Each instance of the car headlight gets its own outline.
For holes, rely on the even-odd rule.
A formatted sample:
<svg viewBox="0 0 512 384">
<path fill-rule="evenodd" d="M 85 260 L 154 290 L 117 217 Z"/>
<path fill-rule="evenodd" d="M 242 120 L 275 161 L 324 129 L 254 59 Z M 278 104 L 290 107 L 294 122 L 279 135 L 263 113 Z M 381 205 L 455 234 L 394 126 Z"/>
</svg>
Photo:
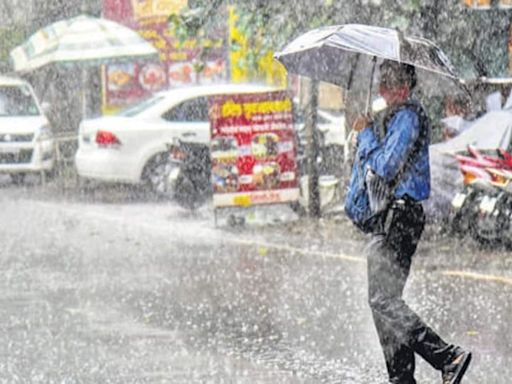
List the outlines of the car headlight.
<svg viewBox="0 0 512 384">
<path fill-rule="evenodd" d="M 48 140 L 52 138 L 52 133 L 50 128 L 49 125 L 42 125 L 44 126 L 40 127 L 37 133 L 37 141 L 43 141 Z"/>
</svg>

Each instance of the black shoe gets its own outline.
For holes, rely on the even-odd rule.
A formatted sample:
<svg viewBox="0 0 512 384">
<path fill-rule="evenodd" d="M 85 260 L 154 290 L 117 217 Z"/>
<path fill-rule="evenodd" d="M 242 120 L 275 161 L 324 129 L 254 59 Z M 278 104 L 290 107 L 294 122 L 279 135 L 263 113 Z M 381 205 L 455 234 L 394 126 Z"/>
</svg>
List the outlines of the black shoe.
<svg viewBox="0 0 512 384">
<path fill-rule="evenodd" d="M 443 367 L 442 372 L 442 384 L 459 384 L 469 365 L 471 360 L 472 356 L 470 352 L 466 352 L 459 348 L 457 348 L 455 356 L 456 356 L 451 362 Z"/>
</svg>

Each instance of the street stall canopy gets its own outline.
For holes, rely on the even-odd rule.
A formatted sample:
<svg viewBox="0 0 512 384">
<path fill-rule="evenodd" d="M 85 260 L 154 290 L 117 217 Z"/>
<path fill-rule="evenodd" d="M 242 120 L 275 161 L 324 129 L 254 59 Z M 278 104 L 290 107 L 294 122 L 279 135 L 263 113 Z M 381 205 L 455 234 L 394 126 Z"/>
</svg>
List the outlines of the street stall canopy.
<svg viewBox="0 0 512 384">
<path fill-rule="evenodd" d="M 82 15 L 71 19 L 59 21 L 48 26 L 38 31 L 25 42 L 11 51 L 10 55 L 16 72 L 24 72 L 33 70 L 51 63 L 76 63 L 101 64 L 111 61 L 117 61 L 139 57 L 157 56 L 157 50 L 134 31 L 113 21 Z"/>
</svg>

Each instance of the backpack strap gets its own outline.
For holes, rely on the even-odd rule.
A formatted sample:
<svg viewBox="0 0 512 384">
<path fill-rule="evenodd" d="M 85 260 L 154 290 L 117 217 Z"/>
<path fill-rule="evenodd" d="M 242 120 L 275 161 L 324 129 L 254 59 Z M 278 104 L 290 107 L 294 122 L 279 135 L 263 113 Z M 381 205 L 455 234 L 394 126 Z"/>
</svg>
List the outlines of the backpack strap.
<svg viewBox="0 0 512 384">
<path fill-rule="evenodd" d="M 388 185 L 393 193 L 400 182 L 402 177 L 411 166 L 419 154 L 423 146 L 428 139 L 430 132 L 430 125 L 428 117 L 419 102 L 413 100 L 409 100 L 393 109 L 384 117 L 383 122 L 378 128 L 380 132 L 376 133 L 381 141 L 383 140 L 388 130 L 388 126 L 395 115 L 400 111 L 407 109 L 411 110 L 417 114 L 419 122 L 419 134 L 405 162 L 394 178 Z"/>
</svg>

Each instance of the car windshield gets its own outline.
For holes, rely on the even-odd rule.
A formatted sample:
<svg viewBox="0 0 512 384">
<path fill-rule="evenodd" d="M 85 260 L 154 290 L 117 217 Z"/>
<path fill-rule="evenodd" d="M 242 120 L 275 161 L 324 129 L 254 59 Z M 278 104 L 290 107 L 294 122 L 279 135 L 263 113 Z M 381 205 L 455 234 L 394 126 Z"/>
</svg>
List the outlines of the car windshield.
<svg viewBox="0 0 512 384">
<path fill-rule="evenodd" d="M 138 115 L 155 105 L 163 99 L 163 97 L 161 96 L 156 96 L 146 100 L 127 109 L 120 112 L 119 115 L 122 116 L 130 117 Z"/>
<path fill-rule="evenodd" d="M 38 107 L 28 87 L 26 86 L 0 86 L 0 116 L 36 116 L 40 114 Z"/>
</svg>

